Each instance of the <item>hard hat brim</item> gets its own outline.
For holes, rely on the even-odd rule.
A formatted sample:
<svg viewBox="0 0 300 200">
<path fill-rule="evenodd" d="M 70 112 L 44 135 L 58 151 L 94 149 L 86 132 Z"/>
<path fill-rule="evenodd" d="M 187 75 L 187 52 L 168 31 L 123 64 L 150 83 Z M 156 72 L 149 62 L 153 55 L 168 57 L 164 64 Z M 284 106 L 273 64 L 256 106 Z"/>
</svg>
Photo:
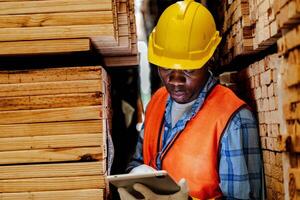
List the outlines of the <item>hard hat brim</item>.
<svg viewBox="0 0 300 200">
<path fill-rule="evenodd" d="M 207 54 L 198 58 L 188 59 L 178 59 L 169 57 L 162 55 L 157 55 L 155 52 L 154 53 L 152 33 L 149 38 L 148 53 L 148 61 L 153 64 L 163 68 L 181 70 L 190 70 L 199 69 L 203 67 L 210 59 L 213 55 L 217 47 L 221 41 L 221 37 L 217 36 L 212 43 L 211 47 L 208 52 L 205 53 Z"/>
</svg>

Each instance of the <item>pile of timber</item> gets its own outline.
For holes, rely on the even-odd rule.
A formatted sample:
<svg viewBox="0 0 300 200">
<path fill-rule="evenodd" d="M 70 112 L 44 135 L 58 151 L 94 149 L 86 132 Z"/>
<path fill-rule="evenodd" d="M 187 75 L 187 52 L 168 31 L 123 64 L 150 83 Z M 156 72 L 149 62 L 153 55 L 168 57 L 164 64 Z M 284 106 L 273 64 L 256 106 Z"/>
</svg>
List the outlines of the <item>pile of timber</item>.
<svg viewBox="0 0 300 200">
<path fill-rule="evenodd" d="M 281 92 L 279 85 L 278 78 L 281 65 L 282 59 L 278 54 L 273 54 L 267 56 L 261 60 L 255 62 L 248 67 L 239 72 L 239 86 L 243 85 L 243 90 L 242 98 L 248 101 L 252 108 L 256 108 L 258 119 L 259 132 L 261 141 L 261 145 L 263 156 L 264 171 L 266 188 L 267 199 L 284 199 L 285 192 L 284 191 L 284 184 L 288 183 L 284 180 L 283 159 L 283 150 L 281 138 L 282 138 L 282 126 L 284 126 L 280 116 L 281 109 L 279 101 L 280 92 Z"/>
<path fill-rule="evenodd" d="M 286 12 L 285 7 L 288 6 L 289 13 L 293 13 L 295 15 L 289 15 L 285 18 L 280 20 L 280 26 L 291 29 L 284 31 L 282 37 L 278 41 L 278 51 L 284 58 L 283 60 L 281 73 L 282 79 L 282 91 L 283 95 L 282 99 L 284 117 L 286 124 L 284 143 L 288 152 L 289 157 L 288 161 L 290 164 L 287 168 L 289 180 L 289 191 L 290 199 L 300 199 L 300 185 L 298 184 L 300 180 L 300 21 L 296 19 L 295 9 L 297 8 L 298 18 L 299 16 L 299 1 L 297 1 L 297 7 L 293 1 L 289 1 L 283 7 L 280 12 Z"/>
<path fill-rule="evenodd" d="M 222 60 L 222 65 L 228 65 L 237 57 L 242 56 L 246 56 L 250 54 L 256 54 L 275 44 L 282 34 L 295 25 L 299 24 L 300 20 L 300 0 L 282 0 L 278 1 L 274 0 L 229 0 L 220 5 L 224 16 L 223 31 L 222 29 L 225 44 L 222 48 L 221 54 Z"/>
<path fill-rule="evenodd" d="M 107 127 L 110 116 L 110 106 L 108 92 L 108 81 L 106 73 L 101 67 L 82 67 L 54 68 L 11 71 L 0 71 L 0 199 L 22 200 L 57 199 L 69 200 L 80 199 L 104 199 L 106 186 L 104 180 L 106 172 L 106 137 L 109 131 Z"/>
<path fill-rule="evenodd" d="M 263 156 L 265 180 L 267 192 L 267 199 L 284 199 L 286 195 L 292 199 L 298 199 L 300 196 L 300 189 L 297 183 L 300 179 L 300 144 L 299 140 L 300 120 L 300 64 L 299 39 L 293 41 L 294 48 L 289 49 L 284 42 L 279 44 L 282 48 L 287 50 L 281 53 L 266 56 L 265 58 L 252 64 L 248 67 L 239 72 L 239 80 L 238 85 L 243 87 L 241 91 L 245 93 L 241 96 L 254 108 L 256 108 L 259 125 L 259 131 Z M 297 28 L 288 33 L 295 35 Z M 290 42 L 293 39 L 288 37 Z M 285 37 L 290 35 L 286 34 Z"/>
<path fill-rule="evenodd" d="M 263 50 L 276 43 L 278 39 L 281 35 L 281 32 L 278 26 L 278 23 L 276 19 L 278 18 L 278 14 L 279 10 L 276 7 L 279 1 L 269 0 L 251 0 L 249 1 L 250 7 L 250 15 L 251 23 L 255 26 L 254 39 L 254 49 L 257 50 Z"/>
<path fill-rule="evenodd" d="M 134 0 L 116 0 L 114 20 L 115 22 L 115 39 L 109 40 L 103 37 L 93 37 L 92 42 L 97 51 L 99 51 L 104 57 L 104 61 L 107 66 L 115 66 L 134 65 L 138 65 L 137 46 L 137 40 L 134 10 Z"/>
<path fill-rule="evenodd" d="M 274 10 L 277 15 L 276 18 L 279 29 L 283 30 L 286 29 L 290 29 L 296 25 L 298 25 L 300 22 L 300 1 L 298 0 L 282 0 L 278 1 L 274 0 Z"/>
<path fill-rule="evenodd" d="M 238 84 L 237 86 L 238 78 L 238 71 L 232 71 L 230 72 L 225 72 L 219 75 L 219 83 L 224 86 L 229 88 L 237 94 L 241 92 L 238 89 Z"/>
<path fill-rule="evenodd" d="M 254 52 L 253 43 L 253 34 L 254 30 L 251 24 L 249 13 L 250 11 L 249 5 L 249 1 L 245 0 L 236 0 L 232 1 L 227 1 L 221 4 L 223 10 L 224 16 L 224 20 L 222 34 L 223 35 L 224 45 L 221 50 L 222 58 L 222 65 L 226 65 L 230 63 L 235 57 L 250 54 Z"/>
<path fill-rule="evenodd" d="M 135 21 L 133 0 L 83 0 L 85 1 L 71 0 L 22 1 L 8 0 L 0 2 L 0 56 L 15 55 L 26 55 L 45 54 L 94 51 L 100 52 L 106 66 L 123 66 L 138 65 Z"/>
<path fill-rule="evenodd" d="M 300 0 L 251 0 L 249 1 L 239 0 L 230 1 L 230 5 L 222 5 L 225 9 L 224 33 L 228 44 L 224 47 L 222 52 L 223 64 L 232 63 L 233 59 L 240 55 L 262 53 L 264 59 L 257 59 L 248 66 L 239 72 L 238 89 L 239 93 L 257 112 L 263 157 L 267 199 L 291 199 L 295 200 L 300 198 L 300 141 L 300 66 Z M 242 49 L 242 53 L 233 49 L 240 49 L 237 42 L 238 30 L 234 24 L 238 18 L 243 20 L 245 26 L 238 26 L 243 28 L 250 24 L 253 31 L 253 35 L 248 37 L 253 39 L 252 44 L 252 49 Z M 276 54 L 268 55 L 271 50 L 265 51 L 266 48 L 277 43 L 278 51 Z M 220 80 L 234 80 L 231 76 L 236 77 L 235 72 L 232 74 L 228 72 L 226 76 L 220 76 Z M 240 18 L 242 8 L 247 9 L 247 2 L 249 2 L 249 15 L 245 9 Z"/>
</svg>

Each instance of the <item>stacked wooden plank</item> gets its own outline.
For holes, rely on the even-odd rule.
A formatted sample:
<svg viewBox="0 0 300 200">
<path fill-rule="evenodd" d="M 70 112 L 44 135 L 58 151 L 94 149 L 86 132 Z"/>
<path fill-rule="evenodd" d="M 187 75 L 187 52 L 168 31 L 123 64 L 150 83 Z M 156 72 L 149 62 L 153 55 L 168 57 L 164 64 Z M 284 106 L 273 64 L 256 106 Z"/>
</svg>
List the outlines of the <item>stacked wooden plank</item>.
<svg viewBox="0 0 300 200">
<path fill-rule="evenodd" d="M 281 132 L 283 124 L 281 120 L 279 99 L 280 91 L 278 83 L 278 77 L 282 59 L 278 54 L 274 54 L 265 57 L 265 58 L 252 64 L 247 68 L 243 69 L 239 74 L 240 86 L 243 85 L 244 99 L 249 102 L 253 108 L 256 108 L 259 124 L 259 131 L 263 156 L 266 187 L 267 199 L 283 199 L 285 194 L 284 189 L 284 185 L 287 181 L 283 179 L 284 175 L 283 169 L 282 152 L 283 148 L 281 144 Z"/>
<path fill-rule="evenodd" d="M 76 0 L 68 0 L 24 1 L 7 0 L 0 2 L 0 55 L 32 54 L 49 53 L 60 53 L 67 52 L 86 51 L 90 50 L 90 46 L 89 37 L 96 36 L 114 38 L 114 33 L 112 5 L 111 0 L 86 0 L 82 1 Z"/>
<path fill-rule="evenodd" d="M 219 80 L 220 84 L 229 88 L 236 93 L 239 93 L 238 88 L 237 81 L 238 83 L 238 71 L 233 71 L 229 72 L 225 72 L 219 75 Z"/>
<path fill-rule="evenodd" d="M 222 66 L 230 63 L 232 59 L 238 56 L 245 55 L 253 53 L 254 48 L 253 47 L 253 34 L 254 30 L 251 24 L 250 17 L 250 13 L 249 1 L 243 0 L 235 0 L 231 1 L 226 2 L 228 3 L 220 4 L 223 6 L 224 18 L 223 30 L 222 31 L 224 36 L 225 42 L 224 46 L 222 48 Z"/>
<path fill-rule="evenodd" d="M 289 31 L 284 31 L 282 37 L 278 41 L 278 48 L 279 52 L 283 55 L 284 59 L 282 65 L 281 75 L 282 77 L 282 91 L 283 95 L 282 99 L 283 103 L 283 112 L 286 124 L 286 133 L 284 139 L 284 144 L 286 147 L 286 151 L 289 151 L 289 158 L 286 162 L 292 163 L 287 167 L 290 184 L 289 187 L 290 195 L 290 199 L 300 199 L 300 187 L 299 183 L 300 179 L 300 140 L 299 142 L 300 134 L 300 22 L 295 26 L 296 21 L 290 20 L 295 18 L 290 18 L 290 14 L 285 20 L 281 19 L 280 22 L 280 26 L 292 29 Z M 295 9 L 299 6 L 299 2 L 297 1 L 298 5 L 293 4 Z M 294 1 L 290 1 L 284 6 L 290 5 Z M 285 12 L 283 7 L 280 12 Z M 293 14 L 295 10 L 291 8 Z M 299 9 L 298 12 L 299 15 Z"/>
<path fill-rule="evenodd" d="M 275 4 L 280 1 L 268 0 L 251 0 L 250 2 L 249 0 L 250 8 L 250 15 L 251 23 L 254 24 L 255 28 L 254 37 L 254 49 L 257 50 L 262 50 L 276 43 L 281 34 L 281 32 L 279 29 L 276 19 L 278 13 L 277 9 L 275 12 Z"/>
<path fill-rule="evenodd" d="M 104 176 L 106 172 L 106 147 L 107 121 L 110 117 L 107 84 L 107 75 L 101 67 L 70 67 L 68 68 L 56 68 L 8 71 L 0 71 L 0 199 L 29 199 L 62 199 L 66 200 L 83 199 L 103 199 L 105 190 Z"/>
<path fill-rule="evenodd" d="M 108 40 L 103 37 L 95 37 L 91 39 L 95 47 L 104 57 L 104 61 L 107 66 L 116 66 L 137 65 L 139 60 L 138 61 L 137 48 L 137 40 L 135 20 L 134 9 L 134 0 L 116 0 L 115 5 L 115 29 L 116 39 L 112 41 Z"/>
<path fill-rule="evenodd" d="M 300 123 L 300 24 L 300 0 L 249 0 L 250 25 L 253 29 L 253 49 L 243 55 L 253 52 L 256 56 L 246 57 L 256 61 L 250 61 L 252 64 L 239 72 L 238 92 L 244 92 L 243 98 L 257 111 L 259 123 L 259 129 L 263 154 L 267 199 L 300 199 Z M 234 10 L 238 11 L 238 5 L 242 5 L 243 0 L 238 1 L 234 0 L 225 10 L 224 32 L 227 44 L 225 44 L 221 57 L 225 57 L 223 64 L 233 63 L 235 65 L 233 69 L 240 69 L 244 67 L 246 63 L 232 62 L 234 58 L 241 54 L 230 53 L 231 49 L 237 48 L 237 41 L 234 37 L 235 33 L 230 28 L 234 28 Z M 278 46 L 278 54 L 267 55 L 276 51 L 275 47 L 276 41 Z M 243 62 L 249 62 L 245 60 L 240 60 Z M 248 18 L 244 17 L 244 22 Z M 266 47 L 271 47 L 266 51 Z M 225 77 L 220 77 L 221 81 Z"/>
<path fill-rule="evenodd" d="M 138 63 L 136 32 L 133 0 L 87 0 L 83 1 L 73 0 L 67 0 L 25 1 L 6 0 L 0 2 L 0 56 L 7 55 L 28 55 L 58 53 L 77 52 L 90 51 L 96 49 L 103 57 L 104 64 L 107 66 L 124 66 L 137 65 Z"/>
<path fill-rule="evenodd" d="M 274 1 L 274 9 L 276 14 L 277 14 L 276 18 L 278 25 L 279 28 L 282 29 L 289 29 L 296 25 L 300 23 L 300 1 L 298 0 L 282 0 L 278 1 Z"/>
</svg>

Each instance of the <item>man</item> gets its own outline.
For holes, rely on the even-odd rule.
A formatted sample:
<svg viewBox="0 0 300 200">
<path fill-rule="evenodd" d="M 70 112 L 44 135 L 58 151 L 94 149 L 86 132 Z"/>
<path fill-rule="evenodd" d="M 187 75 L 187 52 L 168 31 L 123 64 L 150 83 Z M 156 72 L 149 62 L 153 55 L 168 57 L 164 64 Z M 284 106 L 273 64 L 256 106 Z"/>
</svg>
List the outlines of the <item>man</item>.
<svg viewBox="0 0 300 200">
<path fill-rule="evenodd" d="M 208 69 L 211 64 L 211 58 L 221 39 L 212 16 L 206 8 L 192 0 L 184 0 L 176 3 L 167 8 L 160 18 L 157 25 L 151 34 L 149 40 L 149 62 L 158 66 L 158 70 L 164 86 L 155 93 L 147 107 L 144 125 L 137 147 L 136 152 L 128 169 L 132 173 L 145 170 L 166 170 L 174 180 L 179 181 L 182 190 L 172 195 L 156 195 L 143 185 L 136 184 L 134 188 L 142 193 L 146 199 L 186 199 L 190 198 L 199 199 L 221 198 L 228 199 L 260 199 L 262 187 L 261 183 L 262 171 L 257 125 L 251 112 L 245 103 L 234 95 L 232 91 L 218 84 Z M 122 199 L 135 199 L 124 189 L 120 187 L 119 192 Z"/>
</svg>

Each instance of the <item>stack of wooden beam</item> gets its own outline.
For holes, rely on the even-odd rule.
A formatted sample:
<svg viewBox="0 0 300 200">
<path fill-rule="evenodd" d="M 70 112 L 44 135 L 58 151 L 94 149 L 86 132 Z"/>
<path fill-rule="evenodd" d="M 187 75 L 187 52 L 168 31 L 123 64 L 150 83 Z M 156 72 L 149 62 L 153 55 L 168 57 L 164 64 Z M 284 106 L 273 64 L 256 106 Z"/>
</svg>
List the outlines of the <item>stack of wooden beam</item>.
<svg viewBox="0 0 300 200">
<path fill-rule="evenodd" d="M 247 11 L 241 12 L 242 8 L 247 9 L 247 1 L 239 0 L 233 0 L 229 6 L 221 5 L 225 7 L 224 32 L 226 39 L 226 43 L 220 56 L 224 59 L 223 64 L 235 64 L 231 69 L 244 69 L 239 72 L 238 92 L 245 92 L 242 96 L 257 112 L 259 123 L 259 129 L 263 154 L 267 199 L 300 199 L 300 138 L 300 108 L 300 13 L 300 0 L 249 0 L 249 19 Z M 252 49 L 247 49 L 244 48 L 242 52 L 234 49 L 239 49 L 237 39 L 239 29 L 243 30 L 243 26 L 233 26 L 240 13 L 245 13 L 239 18 L 251 27 L 253 31 L 252 38 L 249 34 L 249 39 L 253 38 Z M 245 55 L 254 53 L 250 66 L 244 68 L 246 60 L 242 60 L 244 63 L 232 62 L 238 55 Z M 266 55 L 275 52 L 275 48 L 276 41 L 278 46 L 278 54 Z M 266 51 L 265 48 L 273 46 Z"/>
<path fill-rule="evenodd" d="M 96 37 L 92 38 L 92 42 L 95 47 L 104 57 L 104 61 L 107 66 L 117 66 L 136 65 L 138 64 L 137 45 L 137 40 L 135 20 L 134 9 L 134 0 L 116 0 L 115 5 L 116 12 L 115 14 L 116 38 L 112 41 L 108 40 L 103 37 Z"/>
<path fill-rule="evenodd" d="M 90 51 L 96 49 L 103 57 L 104 64 L 107 66 L 123 66 L 138 65 L 137 47 L 135 21 L 133 0 L 87 0 L 83 1 L 73 0 L 22 1 L 8 0 L 0 2 L 0 56 L 7 55 L 27 55 L 55 53 L 77 52 Z"/>
<path fill-rule="evenodd" d="M 232 0 L 234 1 L 228 1 L 227 5 L 226 3 L 220 5 L 223 6 L 224 18 L 223 30 L 222 31 L 224 36 L 225 42 L 224 46 L 222 48 L 222 66 L 230 63 L 232 59 L 236 57 L 236 56 L 245 55 L 253 53 L 253 32 L 254 30 L 251 24 L 249 12 L 250 12 L 249 1 L 243 0 Z"/>
<path fill-rule="evenodd" d="M 300 179 L 300 133 L 300 35 L 300 22 L 296 25 L 294 20 L 292 24 L 291 20 L 296 18 L 289 18 L 293 15 L 289 15 L 284 22 L 281 18 L 280 23 L 283 27 L 287 27 L 291 29 L 291 30 L 283 32 L 283 36 L 278 41 L 278 48 L 279 52 L 283 55 L 284 59 L 282 65 L 281 75 L 282 77 L 283 109 L 283 113 L 285 118 L 286 124 L 286 134 L 284 140 L 284 145 L 286 146 L 286 150 L 289 151 L 289 162 L 291 163 L 288 169 L 290 181 L 289 189 L 290 191 L 290 199 L 300 199 L 300 185 L 295 183 L 299 183 Z M 289 5 L 293 5 L 291 11 L 295 14 L 294 9 L 299 6 L 299 2 L 297 0 L 297 6 L 293 3 L 290 3 L 294 1 L 289 1 L 285 6 Z M 282 12 L 285 12 L 284 8 L 282 8 Z M 298 9 L 298 15 L 299 13 L 299 7 Z"/>
<path fill-rule="evenodd" d="M 279 28 L 282 29 L 289 29 L 294 26 L 300 23 L 300 1 L 298 0 L 281 0 L 279 1 L 274 1 L 274 10 L 277 15 L 276 18 L 278 25 Z"/>
<path fill-rule="evenodd" d="M 113 11 L 111 0 L 87 0 L 83 1 L 75 0 L 67 0 L 61 1 L 57 0 L 37 1 L 20 1 L 8 0 L 0 2 L 0 55 L 32 54 L 49 53 L 60 53 L 67 52 L 86 51 L 90 50 L 90 46 L 89 37 L 96 36 L 104 37 L 114 39 Z"/>
<path fill-rule="evenodd" d="M 259 130 L 263 155 L 265 177 L 267 193 L 267 199 L 283 199 L 285 194 L 284 189 L 284 181 L 282 154 L 281 132 L 283 124 L 280 116 L 279 96 L 280 91 L 278 83 L 278 77 L 282 59 L 278 54 L 274 54 L 265 57 L 265 58 L 252 64 L 247 68 L 243 69 L 239 74 L 240 85 L 244 85 L 243 89 L 244 93 L 243 98 L 250 103 L 253 108 L 256 108 L 259 122 Z"/>
<path fill-rule="evenodd" d="M 278 38 L 281 36 L 281 30 L 280 32 L 276 19 L 277 14 L 278 16 L 278 10 L 275 11 L 275 4 L 280 1 L 268 0 L 251 0 L 249 1 L 250 7 L 250 15 L 251 23 L 254 24 L 255 28 L 254 37 L 254 49 L 257 50 L 262 50 L 276 43 Z"/>
<path fill-rule="evenodd" d="M 219 75 L 219 80 L 220 84 L 229 88 L 236 93 L 239 93 L 237 84 L 238 80 L 238 71 L 232 71 L 230 72 L 225 72 Z"/>
<path fill-rule="evenodd" d="M 105 187 L 104 176 L 106 172 L 106 149 L 107 121 L 110 117 L 107 84 L 107 75 L 101 67 L 71 67 L 67 68 L 56 68 L 10 71 L 0 71 L 0 199 L 21 200 L 58 199 L 70 200 L 79 199 L 104 199 Z"/>
</svg>

